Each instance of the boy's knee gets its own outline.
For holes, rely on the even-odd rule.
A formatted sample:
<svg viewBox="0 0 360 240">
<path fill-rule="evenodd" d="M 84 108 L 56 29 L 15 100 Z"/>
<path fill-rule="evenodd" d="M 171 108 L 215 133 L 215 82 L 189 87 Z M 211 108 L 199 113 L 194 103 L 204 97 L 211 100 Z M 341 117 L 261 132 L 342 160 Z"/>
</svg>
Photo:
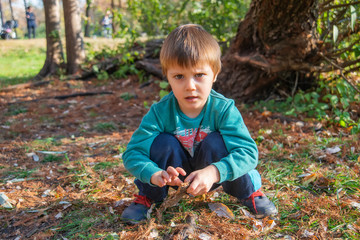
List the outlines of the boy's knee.
<svg viewBox="0 0 360 240">
<path fill-rule="evenodd" d="M 169 154 L 174 151 L 178 151 L 179 148 L 181 148 L 181 144 L 179 142 L 176 138 L 176 137 L 171 134 L 167 133 L 160 133 L 154 140 L 154 141 L 151 146 L 151 154 L 149 155 L 154 155 L 161 154 L 161 155 L 165 154 Z"/>
<path fill-rule="evenodd" d="M 196 152 L 195 153 L 196 159 L 197 159 L 205 165 L 199 164 L 200 167 L 204 167 L 214 162 L 218 161 L 229 154 L 226 147 L 223 139 L 220 133 L 218 132 L 212 132 L 201 142 Z"/>
<path fill-rule="evenodd" d="M 226 147 L 223 139 L 220 133 L 216 131 L 211 133 L 207 136 L 204 139 L 201 144 L 201 148 L 206 148 L 204 149 L 219 151 L 217 150 L 222 150 L 226 149 Z"/>
<path fill-rule="evenodd" d="M 175 136 L 171 134 L 167 133 L 160 133 L 154 140 L 152 146 L 157 146 L 161 147 L 170 146 L 179 145 L 179 143 Z"/>
</svg>

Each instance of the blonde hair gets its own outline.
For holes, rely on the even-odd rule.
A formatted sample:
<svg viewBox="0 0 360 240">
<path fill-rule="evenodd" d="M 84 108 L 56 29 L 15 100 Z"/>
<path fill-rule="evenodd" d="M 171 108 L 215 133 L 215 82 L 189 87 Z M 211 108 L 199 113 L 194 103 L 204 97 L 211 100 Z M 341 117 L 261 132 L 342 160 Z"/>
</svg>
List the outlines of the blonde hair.
<svg viewBox="0 0 360 240">
<path fill-rule="evenodd" d="M 186 24 L 178 27 L 169 34 L 163 44 L 160 54 L 160 58 L 163 74 L 166 76 L 169 67 L 176 65 L 187 68 L 202 63 L 208 63 L 212 69 L 214 74 L 216 75 L 220 72 L 221 66 L 221 51 L 217 42 L 212 35 L 205 31 L 200 25 L 192 24 Z"/>
</svg>

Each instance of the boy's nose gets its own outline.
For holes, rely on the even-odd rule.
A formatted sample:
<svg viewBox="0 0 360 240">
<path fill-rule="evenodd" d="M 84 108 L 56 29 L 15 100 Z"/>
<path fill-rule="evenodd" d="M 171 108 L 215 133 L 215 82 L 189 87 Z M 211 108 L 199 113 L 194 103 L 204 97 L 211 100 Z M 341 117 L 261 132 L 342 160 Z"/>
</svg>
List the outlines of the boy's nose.
<svg viewBox="0 0 360 240">
<path fill-rule="evenodd" d="M 193 78 L 191 78 L 187 81 L 186 90 L 191 91 L 196 90 L 196 87 L 195 82 Z"/>
</svg>

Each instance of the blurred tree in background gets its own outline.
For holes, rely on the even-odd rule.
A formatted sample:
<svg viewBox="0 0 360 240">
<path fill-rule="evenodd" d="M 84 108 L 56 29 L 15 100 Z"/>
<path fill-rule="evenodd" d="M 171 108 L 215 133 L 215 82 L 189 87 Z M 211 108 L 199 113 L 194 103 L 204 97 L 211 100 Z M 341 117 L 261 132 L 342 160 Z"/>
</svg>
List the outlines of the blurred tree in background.
<svg viewBox="0 0 360 240">
<path fill-rule="evenodd" d="M 223 70 L 215 87 L 221 92 L 242 102 L 261 103 L 259 108 L 275 111 L 282 111 L 290 115 L 304 112 L 322 119 L 333 119 L 342 126 L 360 129 L 358 104 L 360 97 L 358 71 L 360 67 L 359 1 L 339 0 L 307 0 L 296 1 L 244 0 L 240 1 L 230 0 L 171 0 L 149 0 L 145 1 L 127 0 L 75 0 L 80 3 L 81 21 L 74 24 L 81 27 L 86 36 L 92 38 L 101 37 L 101 19 L 107 10 L 112 11 L 113 28 L 112 38 L 120 38 L 126 42 L 115 49 L 103 49 L 100 53 L 88 52 L 87 61 L 88 71 L 96 72 L 97 76 L 103 78 L 126 76 L 126 74 L 137 74 L 142 81 L 146 75 L 153 74 L 162 79 L 161 70 L 153 68 L 159 65 L 156 58 L 161 45 L 161 40 L 172 30 L 182 24 L 191 23 L 200 24 L 220 41 L 223 52 Z M 14 18 L 24 19 L 23 0 L 12 0 L 14 9 Z M 38 19 L 38 32 L 45 25 L 41 10 L 44 5 L 36 3 L 35 8 Z M 143 52 L 152 48 L 151 72 L 143 73 L 145 60 L 148 55 Z M 10 17 L 9 8 L 3 1 L 2 8 L 5 18 Z M 60 37 L 69 20 L 61 18 Z M 147 43 L 152 40 L 158 40 L 155 46 Z M 32 0 L 33 5 L 38 0 Z M 100 65 L 97 61 L 103 61 Z"/>
</svg>

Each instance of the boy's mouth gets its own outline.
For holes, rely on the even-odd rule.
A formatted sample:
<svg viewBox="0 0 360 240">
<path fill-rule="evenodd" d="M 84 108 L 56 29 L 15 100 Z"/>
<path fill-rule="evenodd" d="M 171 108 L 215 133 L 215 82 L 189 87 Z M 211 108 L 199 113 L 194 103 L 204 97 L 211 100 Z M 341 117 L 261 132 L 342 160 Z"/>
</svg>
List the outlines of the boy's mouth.
<svg viewBox="0 0 360 240">
<path fill-rule="evenodd" d="M 187 100 L 194 100 L 198 98 L 197 96 L 189 96 L 184 98 Z"/>
</svg>

